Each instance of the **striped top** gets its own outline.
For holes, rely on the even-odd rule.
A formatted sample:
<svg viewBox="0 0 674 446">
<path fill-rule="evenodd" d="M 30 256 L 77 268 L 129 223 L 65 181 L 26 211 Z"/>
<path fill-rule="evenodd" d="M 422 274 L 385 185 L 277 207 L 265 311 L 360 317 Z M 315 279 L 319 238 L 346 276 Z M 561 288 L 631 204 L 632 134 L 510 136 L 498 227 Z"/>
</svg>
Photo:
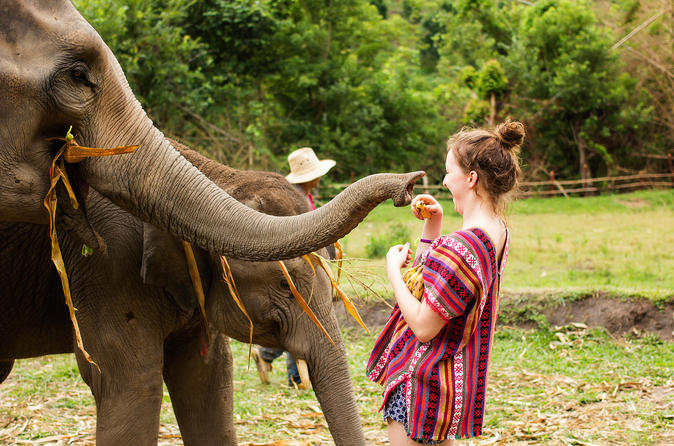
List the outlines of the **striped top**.
<svg viewBox="0 0 674 446">
<path fill-rule="evenodd" d="M 367 373 L 370 379 L 384 386 L 384 404 L 396 385 L 403 384 L 408 412 L 409 437 L 418 440 L 443 440 L 450 437 L 459 438 L 479 436 L 482 430 L 489 359 L 498 308 L 501 275 L 505 266 L 509 244 L 509 234 L 506 229 L 506 239 L 501 264 L 498 269 L 494 245 L 486 233 L 481 228 L 471 228 L 437 238 L 416 260 L 423 263 L 424 300 L 447 322 L 436 337 L 427 343 L 420 343 L 405 321 L 397 305 L 376 341 L 367 366 Z"/>
</svg>

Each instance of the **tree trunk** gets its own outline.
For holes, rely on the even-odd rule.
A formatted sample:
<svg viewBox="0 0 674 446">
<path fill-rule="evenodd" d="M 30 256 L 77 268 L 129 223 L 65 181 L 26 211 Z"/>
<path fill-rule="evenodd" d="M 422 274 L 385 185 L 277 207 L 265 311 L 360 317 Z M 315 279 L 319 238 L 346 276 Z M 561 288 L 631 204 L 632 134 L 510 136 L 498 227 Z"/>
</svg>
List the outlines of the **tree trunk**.
<svg viewBox="0 0 674 446">
<path fill-rule="evenodd" d="M 491 93 L 490 100 L 490 114 L 488 120 L 488 126 L 492 128 L 495 124 L 496 110 L 496 98 L 495 93 Z"/>
</svg>

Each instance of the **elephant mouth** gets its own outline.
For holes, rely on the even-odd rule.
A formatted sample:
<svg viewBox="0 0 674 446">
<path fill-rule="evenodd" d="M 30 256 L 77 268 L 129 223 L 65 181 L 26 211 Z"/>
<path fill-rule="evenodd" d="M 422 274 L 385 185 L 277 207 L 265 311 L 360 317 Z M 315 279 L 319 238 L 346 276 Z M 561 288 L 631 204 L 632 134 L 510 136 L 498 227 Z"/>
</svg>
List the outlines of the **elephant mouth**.
<svg viewBox="0 0 674 446">
<path fill-rule="evenodd" d="M 77 188 L 79 195 L 83 201 L 87 201 L 90 186 L 83 178 L 79 171 L 79 169 L 76 164 L 64 163 L 65 168 L 68 176 L 71 181 L 73 186 Z M 46 138 L 48 145 L 46 151 L 49 157 L 49 164 L 51 164 L 65 143 L 62 136 L 55 136 Z M 65 132 L 61 132 L 60 134 L 65 134 Z"/>
</svg>

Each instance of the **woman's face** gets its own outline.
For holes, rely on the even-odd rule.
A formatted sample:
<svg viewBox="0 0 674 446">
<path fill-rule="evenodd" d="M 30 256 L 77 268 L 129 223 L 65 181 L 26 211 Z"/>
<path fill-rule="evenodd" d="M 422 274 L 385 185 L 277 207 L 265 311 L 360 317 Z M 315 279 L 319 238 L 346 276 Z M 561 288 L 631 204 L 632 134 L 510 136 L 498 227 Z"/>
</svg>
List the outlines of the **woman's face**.
<svg viewBox="0 0 674 446">
<path fill-rule="evenodd" d="M 448 188 L 452 196 L 455 211 L 462 215 L 463 213 L 463 207 L 462 205 L 465 199 L 472 190 L 470 186 L 470 174 L 465 173 L 461 167 L 459 166 L 453 151 L 449 149 L 446 160 L 446 174 L 443 180 L 443 185 Z"/>
</svg>

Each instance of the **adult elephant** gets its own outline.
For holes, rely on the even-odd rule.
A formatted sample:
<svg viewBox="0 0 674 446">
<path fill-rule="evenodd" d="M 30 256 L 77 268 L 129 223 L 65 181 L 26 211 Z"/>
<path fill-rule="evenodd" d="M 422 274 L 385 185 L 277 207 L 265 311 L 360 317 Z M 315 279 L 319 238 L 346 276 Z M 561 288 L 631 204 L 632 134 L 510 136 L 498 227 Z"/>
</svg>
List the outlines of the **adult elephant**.
<svg viewBox="0 0 674 446">
<path fill-rule="evenodd" d="M 362 180 L 346 190 L 343 196 L 315 212 L 291 217 L 266 216 L 242 205 L 211 182 L 178 153 L 146 115 L 130 89 L 115 57 L 96 32 L 75 9 L 69 0 L 1 0 L 0 6 L 0 221 L 45 224 L 49 219 L 42 203 L 48 189 L 50 164 L 62 142 L 54 139 L 65 136 L 70 125 L 79 145 L 104 148 L 137 143 L 141 147 L 132 154 L 88 159 L 66 167 L 82 207 L 78 211 L 62 208 L 66 228 L 91 247 L 99 247 L 101 241 L 88 221 L 88 192 L 91 188 L 132 214 L 210 251 L 250 260 L 265 260 L 294 257 L 330 244 L 350 231 L 379 202 L 391 197 L 397 205 L 406 204 L 410 198 L 411 185 L 419 175 L 376 175 Z M 62 187 L 58 194 L 67 197 Z"/>
<path fill-rule="evenodd" d="M 335 444 L 354 446 L 365 444 L 344 347 L 332 302 L 332 288 L 329 277 L 318 265 L 310 266 L 304 258 L 294 258 L 284 262 L 295 284 L 335 344 L 333 345 L 303 311 L 292 295 L 288 283 L 277 262 L 253 262 L 231 259 L 229 263 L 240 297 L 253 323 L 253 342 L 269 347 L 281 348 L 291 353 L 296 359 L 306 361 L 312 386 L 323 411 Z M 181 146 L 176 145 L 186 158 L 231 195 L 247 205 L 265 213 L 282 216 L 301 214 L 311 210 L 305 197 L 281 176 L 267 172 L 241 171 L 223 166 Z M 183 308 L 194 311 L 197 302 L 180 241 L 150 225 L 144 224 L 144 252 L 142 272 L 144 280 L 164 287 Z M 211 323 L 225 334 L 242 342 L 249 342 L 249 322 L 230 295 L 229 288 L 221 278 L 221 266 L 219 257 L 201 252 L 196 256 L 201 260 L 199 269 L 204 278 L 210 277 L 207 287 L 208 318 Z M 194 363 L 180 365 L 182 373 L 167 386 L 171 392 L 177 386 L 190 385 Z M 175 411 L 180 423 L 181 431 L 188 428 L 178 415 L 199 419 L 206 415 L 187 406 L 176 406 Z M 224 357 L 226 361 L 226 374 L 222 376 L 228 380 L 231 375 L 231 355 L 228 350 Z M 210 406 L 220 399 L 221 395 L 203 395 L 212 401 L 205 406 Z M 323 249 L 320 254 L 327 258 L 327 251 Z M 229 411 L 227 421 L 233 421 Z M 215 377 L 211 382 L 218 382 L 220 378 Z M 232 388 L 229 380 L 225 388 Z M 194 331 L 193 340 L 198 339 Z"/>
<path fill-rule="evenodd" d="M 206 349 L 207 338 L 186 262 L 181 240 L 136 218 L 93 191 L 89 200 L 89 220 L 107 244 L 106 251 L 83 257 L 80 239 L 70 231 L 62 231 L 61 246 L 68 271 L 84 346 L 98 365 L 91 365 L 75 347 L 73 328 L 64 305 L 59 279 L 46 254 L 51 241 L 41 225 L 21 223 L 0 223 L 0 303 L 6 311 L 0 312 L 0 380 L 8 375 L 15 359 L 57 353 L 76 352 L 80 373 L 94 395 L 97 408 L 96 442 L 101 445 L 156 444 L 164 381 L 167 385 L 185 445 L 236 445 L 233 417 L 232 358 L 226 338 L 215 333 Z M 329 278 L 317 265 L 315 274 L 304 258 L 294 258 L 284 262 L 295 284 L 334 341 L 334 347 L 295 303 L 284 275 L 276 262 L 250 262 L 228 259 L 237 288 L 254 325 L 253 342 L 283 348 L 307 363 L 310 377 L 336 445 L 365 445 L 344 349 L 333 308 Z M 272 215 L 297 215 L 309 210 L 306 200 L 279 174 L 235 171 L 184 149 L 186 158 L 242 202 Z M 250 323 L 231 298 L 222 277 L 219 254 L 197 249 L 195 254 L 206 296 L 206 312 L 211 328 L 247 343 Z"/>
</svg>

